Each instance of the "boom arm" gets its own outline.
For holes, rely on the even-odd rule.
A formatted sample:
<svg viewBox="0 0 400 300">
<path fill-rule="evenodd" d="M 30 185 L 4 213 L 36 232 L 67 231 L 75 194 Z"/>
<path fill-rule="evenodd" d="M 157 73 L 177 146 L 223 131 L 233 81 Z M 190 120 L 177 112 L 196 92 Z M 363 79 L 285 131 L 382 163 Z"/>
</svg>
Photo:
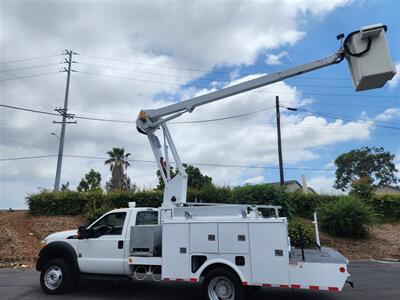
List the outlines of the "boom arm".
<svg viewBox="0 0 400 300">
<path fill-rule="evenodd" d="M 179 116 L 185 112 L 192 112 L 196 107 L 222 99 L 261 87 L 285 80 L 285 79 L 315 70 L 334 64 L 339 63 L 344 57 L 344 49 L 339 49 L 338 51 L 331 55 L 321 59 L 305 64 L 288 69 L 283 71 L 270 74 L 251 80 L 224 88 L 220 90 L 216 91 L 187 100 L 157 109 L 143 111 L 147 118 L 152 122 L 157 122 L 160 118 L 168 116 L 175 113 L 180 113 L 173 117 L 174 118 Z"/>
<path fill-rule="evenodd" d="M 344 46 L 331 55 L 320 59 L 279 72 L 270 74 L 234 85 L 203 95 L 157 109 L 144 110 L 140 112 L 136 122 L 138 131 L 147 135 L 158 165 L 165 186 L 163 202 L 163 207 L 172 207 L 186 202 L 187 186 L 187 175 L 178 154 L 167 126 L 166 122 L 176 118 L 187 112 L 191 113 L 196 107 L 261 87 L 266 86 L 305 73 L 339 63 L 346 57 L 348 60 L 356 90 L 362 90 L 380 87 L 393 77 L 396 72 L 390 59 L 385 37 L 386 26 L 378 24 L 365 27 L 348 35 L 344 42 Z M 178 169 L 178 174 L 172 178 L 170 172 L 169 152 L 171 152 Z M 155 133 L 161 126 L 164 137 L 164 156 L 161 150 L 161 145 Z M 383 69 L 382 68 L 382 62 L 385 62 Z M 337 37 L 343 38 L 344 34 Z"/>
<path fill-rule="evenodd" d="M 187 186 L 187 175 L 177 152 L 171 136 L 168 129 L 166 122 L 178 117 L 187 112 L 192 112 L 196 107 L 248 91 L 284 80 L 288 78 L 321 68 L 340 62 L 344 56 L 344 51 L 340 48 L 337 52 L 327 57 L 280 72 L 270 74 L 251 80 L 224 88 L 220 90 L 203 95 L 158 109 L 141 111 L 136 122 L 138 131 L 147 135 L 160 171 L 162 179 L 165 185 L 163 201 L 163 207 L 169 207 L 186 202 Z M 173 156 L 178 169 L 178 173 L 175 177 L 171 178 L 169 156 L 169 147 Z M 164 156 L 161 152 L 161 144 L 154 132 L 160 127 L 162 128 L 164 137 Z"/>
</svg>

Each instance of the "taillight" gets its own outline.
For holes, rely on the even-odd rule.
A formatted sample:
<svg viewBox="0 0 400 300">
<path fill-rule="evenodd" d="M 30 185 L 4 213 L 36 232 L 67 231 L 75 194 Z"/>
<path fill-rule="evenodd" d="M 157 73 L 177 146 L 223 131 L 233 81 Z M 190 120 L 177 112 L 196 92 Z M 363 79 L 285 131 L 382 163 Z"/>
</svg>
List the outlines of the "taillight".
<svg viewBox="0 0 400 300">
<path fill-rule="evenodd" d="M 340 267 L 339 271 L 342 273 L 344 273 L 346 271 L 345 267 Z"/>
</svg>

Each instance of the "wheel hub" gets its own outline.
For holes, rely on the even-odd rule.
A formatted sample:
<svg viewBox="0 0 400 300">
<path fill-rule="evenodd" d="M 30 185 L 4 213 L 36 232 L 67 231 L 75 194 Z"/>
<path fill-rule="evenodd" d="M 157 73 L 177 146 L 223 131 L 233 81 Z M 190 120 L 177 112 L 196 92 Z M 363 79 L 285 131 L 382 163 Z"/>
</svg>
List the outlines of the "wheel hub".
<svg viewBox="0 0 400 300">
<path fill-rule="evenodd" d="M 47 288 L 51 290 L 54 290 L 59 287 L 63 279 L 63 275 L 61 269 L 57 266 L 51 266 L 46 272 L 44 276 L 44 282 Z"/>
<path fill-rule="evenodd" d="M 220 276 L 212 279 L 209 285 L 208 291 L 209 297 L 210 299 L 215 300 L 233 300 L 235 297 L 235 292 L 234 287 L 231 281 L 224 277 Z"/>
</svg>

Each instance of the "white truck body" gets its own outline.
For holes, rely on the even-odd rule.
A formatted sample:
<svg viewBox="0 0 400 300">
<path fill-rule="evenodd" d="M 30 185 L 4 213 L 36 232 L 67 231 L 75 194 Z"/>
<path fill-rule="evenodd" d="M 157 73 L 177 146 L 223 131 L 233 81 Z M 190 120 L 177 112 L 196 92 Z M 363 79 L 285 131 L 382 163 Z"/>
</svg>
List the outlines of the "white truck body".
<svg viewBox="0 0 400 300">
<path fill-rule="evenodd" d="M 48 236 L 45 241 L 47 245 L 55 241 L 63 241 L 71 245 L 76 252 L 80 272 L 86 274 L 123 275 L 135 278 L 143 278 L 146 274 L 134 275 L 140 266 L 139 272 L 143 274 L 143 265 L 146 269 L 148 279 L 175 281 L 200 282 L 206 268 L 218 265 L 227 266 L 235 272 L 244 286 L 249 285 L 267 287 L 296 288 L 336 291 L 341 291 L 349 275 L 347 271 L 348 260 L 335 250 L 328 248 L 318 250 L 305 249 L 305 261 L 302 260 L 299 249 L 291 247 L 288 232 L 287 218 L 281 217 L 265 217 L 253 212 L 243 214 L 245 205 L 223 206 L 180 207 L 172 210 L 173 216 L 160 221 L 160 216 L 167 211 L 162 208 L 126 208 L 110 211 L 87 228 L 95 227 L 112 214 L 126 214 L 119 234 L 105 234 L 95 238 L 77 239 L 77 230 L 56 233 Z M 132 228 L 157 226 L 162 225 L 162 247 L 161 254 L 156 256 L 134 255 L 130 238 Z M 141 225 L 137 223 L 137 215 L 150 213 L 157 214 L 157 224 Z M 220 216 L 209 216 L 208 211 L 219 211 Z M 151 274 L 157 266 L 162 274 Z"/>
</svg>

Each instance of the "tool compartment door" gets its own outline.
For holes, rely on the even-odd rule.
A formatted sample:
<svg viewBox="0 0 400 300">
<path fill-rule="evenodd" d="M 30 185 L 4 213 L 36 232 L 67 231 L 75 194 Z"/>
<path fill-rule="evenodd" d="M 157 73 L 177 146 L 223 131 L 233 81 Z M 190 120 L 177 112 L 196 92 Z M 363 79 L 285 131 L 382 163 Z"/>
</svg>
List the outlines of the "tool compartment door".
<svg viewBox="0 0 400 300">
<path fill-rule="evenodd" d="M 190 245 L 192 253 L 218 253 L 218 225 L 215 223 L 191 223 L 190 226 Z"/>
<path fill-rule="evenodd" d="M 219 247 L 220 253 L 230 253 L 245 254 L 249 253 L 249 244 L 248 223 L 218 223 L 219 239 Z"/>
<path fill-rule="evenodd" d="M 260 284 L 270 284 L 287 285 L 289 282 L 289 278 L 288 263 L 289 265 L 287 238 L 285 223 L 275 222 L 277 223 L 263 223 L 249 223 L 250 246 L 253 282 Z"/>
<path fill-rule="evenodd" d="M 189 254 L 190 250 L 189 245 L 189 224 L 177 223 L 164 223 L 162 231 L 162 263 L 163 261 L 162 269 L 162 278 L 179 279 L 185 279 L 189 278 L 190 266 Z"/>
</svg>

